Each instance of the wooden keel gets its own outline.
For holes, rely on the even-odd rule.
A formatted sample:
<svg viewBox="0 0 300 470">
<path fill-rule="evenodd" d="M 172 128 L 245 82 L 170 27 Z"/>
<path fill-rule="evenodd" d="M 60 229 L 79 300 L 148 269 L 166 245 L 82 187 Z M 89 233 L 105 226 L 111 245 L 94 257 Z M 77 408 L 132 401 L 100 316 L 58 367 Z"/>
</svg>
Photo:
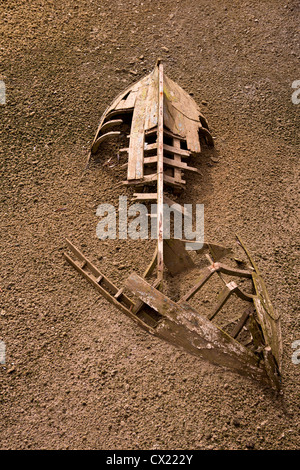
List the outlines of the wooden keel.
<svg viewBox="0 0 300 470">
<path fill-rule="evenodd" d="M 164 158 L 163 149 L 163 122 L 164 92 L 163 65 L 160 61 L 158 64 L 158 74 L 159 72 L 158 80 L 159 84 L 158 91 L 158 119 L 157 142 L 157 279 L 162 282 L 163 278 L 163 268 L 164 264 L 163 249 L 163 197 L 164 199 L 163 190 L 164 177 L 163 156 Z"/>
</svg>

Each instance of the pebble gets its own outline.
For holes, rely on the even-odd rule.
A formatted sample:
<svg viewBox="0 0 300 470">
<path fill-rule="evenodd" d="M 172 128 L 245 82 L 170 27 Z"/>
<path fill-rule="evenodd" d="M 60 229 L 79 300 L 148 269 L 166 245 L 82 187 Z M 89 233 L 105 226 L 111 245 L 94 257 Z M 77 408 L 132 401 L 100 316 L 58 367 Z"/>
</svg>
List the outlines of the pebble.
<svg viewBox="0 0 300 470">
<path fill-rule="evenodd" d="M 235 417 L 234 419 L 233 417 L 232 423 L 235 427 L 239 427 L 241 424 L 240 420 Z"/>
</svg>

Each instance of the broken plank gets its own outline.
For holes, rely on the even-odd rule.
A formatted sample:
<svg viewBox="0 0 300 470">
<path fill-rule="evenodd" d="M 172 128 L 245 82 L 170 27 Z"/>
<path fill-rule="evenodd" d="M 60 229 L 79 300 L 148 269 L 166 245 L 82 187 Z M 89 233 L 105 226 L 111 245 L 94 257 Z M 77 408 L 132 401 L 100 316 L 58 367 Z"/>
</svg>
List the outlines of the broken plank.
<svg viewBox="0 0 300 470">
<path fill-rule="evenodd" d="M 148 89 L 148 81 L 146 81 L 144 85 L 140 87 L 137 93 L 136 101 L 132 119 L 131 130 L 131 136 L 129 144 L 128 163 L 127 179 L 130 181 L 131 180 L 139 179 L 143 177 L 143 169 L 144 147 L 144 141 L 145 135 L 144 130 L 145 116 L 146 104 Z"/>
</svg>

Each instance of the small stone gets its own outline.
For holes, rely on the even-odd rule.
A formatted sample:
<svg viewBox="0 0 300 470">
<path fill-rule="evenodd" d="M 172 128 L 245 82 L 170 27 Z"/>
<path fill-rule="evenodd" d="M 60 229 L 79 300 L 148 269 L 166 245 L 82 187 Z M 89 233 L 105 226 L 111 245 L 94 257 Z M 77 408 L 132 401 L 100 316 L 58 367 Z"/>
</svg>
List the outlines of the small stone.
<svg viewBox="0 0 300 470">
<path fill-rule="evenodd" d="M 239 427 L 241 423 L 240 424 L 240 420 L 235 417 L 234 419 L 233 417 L 232 423 L 235 427 Z"/>
<path fill-rule="evenodd" d="M 15 366 L 13 366 L 7 370 L 8 371 L 6 372 L 10 374 L 15 371 Z"/>
<path fill-rule="evenodd" d="M 203 100 L 201 101 L 202 105 L 206 105 L 205 106 L 209 103 L 205 100 Z"/>
<path fill-rule="evenodd" d="M 166 46 L 162 46 L 162 48 L 161 49 L 165 52 L 169 52 L 169 50 Z"/>
</svg>

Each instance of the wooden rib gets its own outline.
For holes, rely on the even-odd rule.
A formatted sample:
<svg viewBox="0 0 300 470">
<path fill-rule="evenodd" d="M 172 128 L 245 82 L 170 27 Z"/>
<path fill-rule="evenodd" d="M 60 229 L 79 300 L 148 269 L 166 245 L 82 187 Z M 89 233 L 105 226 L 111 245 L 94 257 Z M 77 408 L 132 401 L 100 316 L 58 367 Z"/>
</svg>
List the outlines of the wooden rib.
<svg viewBox="0 0 300 470">
<path fill-rule="evenodd" d="M 151 260 L 149 264 L 144 272 L 143 277 L 145 278 L 151 275 L 156 265 L 157 261 L 157 247 L 156 245 L 155 251 Z"/>
<path fill-rule="evenodd" d="M 108 129 L 117 125 L 119 125 L 123 124 L 123 120 L 121 119 L 114 119 L 116 120 L 111 120 L 106 122 L 102 125 L 101 130 L 102 133 Z"/>
<path fill-rule="evenodd" d="M 217 264 L 219 266 L 219 270 L 221 273 L 230 275 L 235 276 L 248 278 L 252 278 L 252 273 L 246 270 L 236 269 L 237 268 L 232 268 L 221 263 L 214 263 Z"/>
<path fill-rule="evenodd" d="M 145 174 L 143 178 L 129 181 L 127 180 L 117 184 L 118 186 L 121 185 L 129 186 L 132 185 L 139 185 L 141 186 L 145 184 L 149 184 L 154 183 L 157 179 L 157 175 L 156 173 L 154 174 L 146 175 Z M 167 184 L 171 186 L 173 186 L 179 189 L 180 189 L 186 184 L 186 180 L 177 181 L 172 177 L 168 175 L 164 174 L 163 177 L 163 181 Z"/>
<path fill-rule="evenodd" d="M 220 293 L 218 297 L 218 300 L 216 305 L 213 310 L 208 317 L 209 320 L 212 320 L 217 314 L 221 309 L 228 299 L 230 297 L 237 287 L 235 283 L 231 282 L 231 283 L 226 284 Z"/>
<path fill-rule="evenodd" d="M 199 281 L 180 299 L 178 303 L 184 302 L 187 301 L 200 290 L 202 286 L 206 283 L 215 271 L 215 269 L 210 266 L 208 266 L 202 270 L 202 273 Z"/>
<path fill-rule="evenodd" d="M 103 141 L 110 137 L 116 136 L 121 134 L 121 132 L 119 131 L 112 131 L 110 132 L 109 132 L 100 136 L 94 143 L 91 150 L 91 153 L 94 154 L 97 152 L 100 145 Z"/>
<path fill-rule="evenodd" d="M 92 148 L 98 137 L 101 128 L 105 120 L 108 120 L 113 117 L 117 115 L 120 115 L 120 113 L 129 113 L 133 110 L 131 109 L 124 109 L 120 111 L 115 109 L 119 102 L 122 101 L 125 96 L 130 92 L 134 90 L 135 91 L 138 89 L 147 77 L 146 76 L 144 80 L 138 81 L 128 87 L 117 95 L 117 96 L 113 101 L 105 110 L 101 117 L 92 145 Z M 91 155 L 93 152 L 91 149 Z M 88 164 L 89 160 L 87 163 Z"/>
<path fill-rule="evenodd" d="M 208 320 L 187 303 L 177 304 L 154 288 L 142 278 L 133 272 L 126 282 L 126 287 L 153 309 L 162 315 L 163 319 L 156 331 L 158 335 L 198 356 L 217 364 L 232 368 L 244 374 L 266 381 L 266 377 L 264 369 L 259 367 L 259 359 L 250 351 Z"/>
<path fill-rule="evenodd" d="M 182 175 L 182 171 L 179 169 L 177 168 L 180 168 L 180 164 L 182 164 L 181 160 L 181 156 L 177 154 L 174 154 L 174 177 L 175 181 L 177 181 L 181 180 Z M 177 150 L 181 148 L 180 145 L 180 140 L 173 138 L 173 147 L 177 149 Z M 173 166 L 169 164 L 171 163 L 168 164 L 171 166 Z M 195 169 L 191 170 L 194 171 L 194 170 Z"/>
<path fill-rule="evenodd" d="M 231 336 L 236 339 L 242 329 L 246 323 L 248 319 L 250 314 L 253 310 L 254 309 L 247 309 L 242 315 L 240 319 L 237 324 L 233 330 Z"/>
<path fill-rule="evenodd" d="M 176 170 L 177 169 L 181 170 L 185 170 L 193 172 L 200 174 L 200 172 L 197 168 L 188 166 L 185 162 L 182 162 L 180 157 L 178 156 L 174 156 L 174 160 L 171 159 L 166 157 L 162 158 L 165 165 L 172 167 Z M 149 164 L 156 163 L 157 161 L 157 156 L 152 156 L 150 157 L 144 157 L 144 164 Z M 179 171 L 180 174 L 178 178 L 181 179 L 181 171 Z"/>
<path fill-rule="evenodd" d="M 170 185 L 171 186 L 182 188 L 184 186 L 181 186 L 186 184 L 186 181 L 184 180 L 175 180 L 175 178 L 165 174 L 164 177 L 164 182 Z"/>
<path fill-rule="evenodd" d="M 132 119 L 131 132 L 131 136 L 129 144 L 128 162 L 128 166 L 127 177 L 129 181 L 142 178 L 143 176 L 144 141 L 145 136 L 144 132 L 145 114 L 147 97 L 148 89 L 148 80 L 138 90 Z"/>
<path fill-rule="evenodd" d="M 124 287 L 120 288 L 114 296 L 115 299 L 119 299 L 120 296 L 123 295 Z"/>
<path fill-rule="evenodd" d="M 171 153 L 175 155 L 179 155 L 184 157 L 188 157 L 192 154 L 191 153 L 190 151 L 179 148 L 173 147 L 175 146 L 170 146 L 166 144 L 164 144 L 163 147 L 164 150 Z"/>
<path fill-rule="evenodd" d="M 181 141 L 185 141 L 185 139 L 179 135 L 177 135 L 168 130 L 169 129 L 164 128 L 164 135 L 169 137 L 179 139 Z M 147 135 L 152 135 L 157 133 L 157 127 L 154 128 L 149 130 L 148 130 L 144 133 Z"/>
<path fill-rule="evenodd" d="M 180 147 L 176 147 L 165 144 L 163 144 L 163 150 L 170 153 L 174 155 L 178 155 L 184 157 L 189 157 L 192 153 L 187 150 L 181 149 Z M 145 144 L 144 149 L 146 151 L 154 150 L 158 148 L 158 144 L 156 143 L 152 143 L 154 144 Z M 118 151 L 120 152 L 127 152 L 127 153 L 131 150 L 128 148 L 123 148 Z"/>
<path fill-rule="evenodd" d="M 174 155 L 179 155 L 183 157 L 189 157 L 192 153 L 186 150 L 165 144 L 163 144 L 163 150 L 170 153 Z M 144 149 L 144 151 L 148 151 L 157 149 L 158 145 L 157 143 L 152 143 L 154 144 L 145 144 Z M 118 151 L 121 152 L 125 152 L 129 153 L 130 148 L 122 148 Z"/>
</svg>

